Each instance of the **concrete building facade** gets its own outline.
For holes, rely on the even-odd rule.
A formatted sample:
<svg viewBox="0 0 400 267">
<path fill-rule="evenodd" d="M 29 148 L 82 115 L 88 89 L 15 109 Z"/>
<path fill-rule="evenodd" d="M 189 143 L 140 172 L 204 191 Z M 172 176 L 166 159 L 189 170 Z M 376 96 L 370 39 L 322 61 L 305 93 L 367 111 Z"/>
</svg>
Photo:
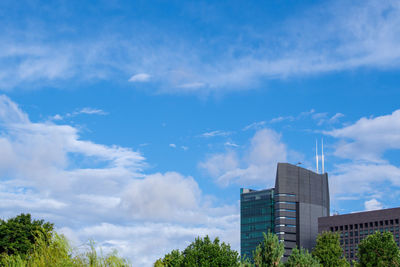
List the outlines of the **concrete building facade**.
<svg viewBox="0 0 400 267">
<path fill-rule="evenodd" d="M 325 231 L 340 232 L 340 242 L 343 249 L 344 255 L 349 261 L 353 260 L 357 260 L 358 244 L 369 235 L 374 233 L 377 231 L 381 232 L 388 231 L 392 233 L 397 244 L 399 247 L 400 241 L 399 237 L 400 231 L 399 233 L 400 208 L 390 208 L 392 209 L 387 209 L 354 213 L 341 215 L 337 215 L 326 217 L 322 217 L 318 219 L 318 230 L 320 234 Z"/>
</svg>

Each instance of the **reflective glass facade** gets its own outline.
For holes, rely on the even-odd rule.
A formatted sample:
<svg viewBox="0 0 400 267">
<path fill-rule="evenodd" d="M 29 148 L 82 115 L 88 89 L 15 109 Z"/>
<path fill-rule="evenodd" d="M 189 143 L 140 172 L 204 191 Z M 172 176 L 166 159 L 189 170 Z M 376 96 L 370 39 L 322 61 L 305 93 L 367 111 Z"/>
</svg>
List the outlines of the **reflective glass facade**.
<svg viewBox="0 0 400 267">
<path fill-rule="evenodd" d="M 263 232 L 267 233 L 269 231 L 274 232 L 274 189 L 259 190 L 259 191 L 248 189 L 243 189 L 242 187 L 240 196 L 241 222 L 241 255 L 252 258 L 253 252 L 263 239 Z"/>
</svg>

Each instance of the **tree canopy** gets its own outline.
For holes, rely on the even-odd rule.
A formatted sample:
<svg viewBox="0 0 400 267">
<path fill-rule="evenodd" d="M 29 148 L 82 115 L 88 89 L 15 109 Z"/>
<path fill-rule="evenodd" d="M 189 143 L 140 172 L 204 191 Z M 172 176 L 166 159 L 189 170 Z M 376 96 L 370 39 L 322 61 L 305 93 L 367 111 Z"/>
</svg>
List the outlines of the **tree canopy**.
<svg viewBox="0 0 400 267">
<path fill-rule="evenodd" d="M 260 267 L 267 267 L 278 266 L 280 265 L 280 261 L 284 253 L 284 243 L 279 241 L 278 236 L 270 232 L 266 233 L 268 234 L 263 233 L 264 238 L 262 242 L 258 245 L 254 253 L 253 257 L 255 266 Z"/>
<path fill-rule="evenodd" d="M 325 267 L 345 267 L 350 266 L 346 259 L 343 256 L 343 251 L 340 245 L 340 237 L 339 233 L 325 232 L 317 236 L 316 245 L 312 252 L 312 255 L 319 260 L 320 263 Z"/>
<path fill-rule="evenodd" d="M 240 258 L 238 252 L 230 248 L 230 245 L 225 244 L 224 242 L 220 243 L 219 239 L 215 238 L 212 242 L 207 235 L 204 239 L 199 237 L 193 242 L 182 252 L 178 250 L 174 250 L 170 253 L 165 255 L 164 258 L 160 259 L 156 261 L 155 266 L 172 266 L 177 267 L 182 266 L 221 267 L 229 267 L 240 266 Z"/>
<path fill-rule="evenodd" d="M 92 241 L 86 249 L 75 249 L 71 247 L 68 241 L 63 235 L 59 235 L 53 230 L 54 224 L 46 222 L 42 220 L 32 220 L 31 214 L 21 214 L 6 221 L 0 220 L 0 266 L 37 267 L 59 266 L 78 267 L 84 266 L 99 267 L 109 266 L 118 267 L 130 266 L 128 261 L 118 256 L 116 250 L 106 255 L 97 252 Z"/>
<path fill-rule="evenodd" d="M 400 252 L 398 247 L 393 237 L 392 233 L 388 232 L 376 232 L 361 241 L 358 247 L 358 251 L 357 255 L 358 259 L 356 266 L 361 267 L 367 267 L 400 266 Z"/>
<path fill-rule="evenodd" d="M 300 250 L 297 248 L 293 248 L 291 254 L 284 265 L 286 267 L 319 267 L 321 266 L 318 260 L 319 259 L 313 258 L 313 257 L 308 251 L 302 248 Z"/>
<path fill-rule="evenodd" d="M 53 231 L 54 225 L 48 222 L 44 222 L 44 220 L 32 220 L 31 215 L 29 214 L 21 214 L 13 218 L 6 220 L 8 221 L 0 220 L 0 254 L 4 254 L 11 255 L 17 254 L 24 255 L 32 249 L 38 237 L 42 237 L 46 241 L 50 238 Z"/>
</svg>

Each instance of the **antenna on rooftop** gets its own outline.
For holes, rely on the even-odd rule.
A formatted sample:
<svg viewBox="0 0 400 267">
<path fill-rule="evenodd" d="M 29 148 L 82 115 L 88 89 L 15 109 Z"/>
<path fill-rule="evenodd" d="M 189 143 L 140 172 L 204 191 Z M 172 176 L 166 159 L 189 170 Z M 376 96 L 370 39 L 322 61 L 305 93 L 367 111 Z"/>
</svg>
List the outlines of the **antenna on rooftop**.
<svg viewBox="0 0 400 267">
<path fill-rule="evenodd" d="M 324 158 L 323 143 L 323 139 L 321 139 L 322 153 L 321 157 L 322 161 L 322 174 L 324 174 L 325 173 L 324 168 Z"/>
<path fill-rule="evenodd" d="M 318 152 L 317 139 L 316 142 L 316 173 L 319 173 L 319 163 L 318 156 Z"/>
</svg>

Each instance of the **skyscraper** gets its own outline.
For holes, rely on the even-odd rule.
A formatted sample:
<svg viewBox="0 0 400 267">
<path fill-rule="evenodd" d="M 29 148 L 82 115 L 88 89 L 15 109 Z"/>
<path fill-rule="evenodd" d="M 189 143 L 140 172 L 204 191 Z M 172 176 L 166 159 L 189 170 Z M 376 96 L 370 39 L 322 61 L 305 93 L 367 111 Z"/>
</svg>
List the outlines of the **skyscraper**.
<svg viewBox="0 0 400 267">
<path fill-rule="evenodd" d="M 276 233 L 285 245 L 285 250 L 284 257 L 289 256 L 292 249 L 296 246 L 305 248 L 311 250 L 315 244 L 315 240 L 318 234 L 318 217 L 329 216 L 329 194 L 328 177 L 327 173 L 319 174 L 301 167 L 286 163 L 278 163 L 275 184 L 274 188 L 259 191 L 248 189 L 241 189 L 241 255 L 251 256 L 257 245 L 258 238 L 262 238 L 262 232 L 266 232 L 269 230 Z M 257 193 L 261 196 L 265 195 L 265 199 L 264 204 L 256 199 Z M 263 210 L 268 210 L 272 207 L 274 212 L 262 214 Z M 251 214 L 259 214 L 252 217 L 254 222 L 246 219 Z M 265 222 L 263 226 L 257 225 L 261 222 Z M 274 219 L 272 221 L 268 221 L 269 217 Z M 269 191 L 269 199 L 267 196 Z M 268 224 L 266 222 L 273 222 Z"/>
</svg>

